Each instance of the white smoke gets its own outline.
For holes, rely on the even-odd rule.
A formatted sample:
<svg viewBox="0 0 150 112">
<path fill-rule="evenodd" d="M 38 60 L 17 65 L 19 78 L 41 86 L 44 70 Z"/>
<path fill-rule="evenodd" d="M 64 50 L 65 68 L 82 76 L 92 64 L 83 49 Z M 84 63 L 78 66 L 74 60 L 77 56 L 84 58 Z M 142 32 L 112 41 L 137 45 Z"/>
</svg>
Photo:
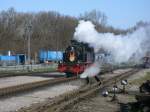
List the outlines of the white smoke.
<svg viewBox="0 0 150 112">
<path fill-rule="evenodd" d="M 128 62 L 131 59 L 135 61 L 133 62 L 138 62 L 145 54 L 149 49 L 150 47 L 150 43 L 149 45 L 150 39 L 150 35 L 149 30 L 150 32 L 150 26 L 144 27 L 139 28 L 139 29 L 132 33 L 128 33 L 127 35 L 115 35 L 112 33 L 101 33 L 97 32 L 94 25 L 89 21 L 79 21 L 79 25 L 76 28 L 74 35 L 74 39 L 75 39 L 80 42 L 84 42 L 89 44 L 90 46 L 94 47 L 95 52 L 102 48 L 111 54 L 114 61 L 116 63 Z M 88 70 L 84 71 L 87 72 Z"/>
<path fill-rule="evenodd" d="M 100 48 L 106 49 L 105 50 L 110 53 L 111 53 L 114 59 L 114 61 L 118 63 L 125 62 L 129 61 L 130 58 L 135 58 L 137 62 L 146 52 L 147 52 L 149 47 L 150 37 L 148 31 L 150 31 L 150 26 L 146 27 L 143 27 L 137 30 L 133 33 L 125 35 L 115 35 L 112 33 L 98 33 L 96 30 L 94 25 L 89 21 L 80 21 L 78 27 L 77 25 L 76 31 L 74 34 L 74 39 L 78 40 L 78 41 L 87 43 L 93 47 L 94 47 L 96 53 Z"/>
</svg>

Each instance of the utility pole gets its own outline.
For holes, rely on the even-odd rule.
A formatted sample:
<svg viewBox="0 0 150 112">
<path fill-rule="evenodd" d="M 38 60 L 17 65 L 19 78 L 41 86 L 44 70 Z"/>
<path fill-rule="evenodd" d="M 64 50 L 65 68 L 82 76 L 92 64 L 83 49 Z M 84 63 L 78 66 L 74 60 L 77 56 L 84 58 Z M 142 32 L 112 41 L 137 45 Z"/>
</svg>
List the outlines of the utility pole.
<svg viewBox="0 0 150 112">
<path fill-rule="evenodd" d="M 30 21 L 26 26 L 25 30 L 27 38 L 27 47 L 28 51 L 27 49 L 28 53 L 26 54 L 28 54 L 28 58 L 27 59 L 29 65 L 31 61 L 31 34 L 32 26 Z"/>
<path fill-rule="evenodd" d="M 58 39 L 60 35 L 59 34 L 60 32 L 58 27 L 56 25 L 56 33 L 54 34 L 58 34 L 56 36 L 56 62 L 58 62 L 58 44 L 59 46 L 58 40 L 60 39 Z"/>
</svg>

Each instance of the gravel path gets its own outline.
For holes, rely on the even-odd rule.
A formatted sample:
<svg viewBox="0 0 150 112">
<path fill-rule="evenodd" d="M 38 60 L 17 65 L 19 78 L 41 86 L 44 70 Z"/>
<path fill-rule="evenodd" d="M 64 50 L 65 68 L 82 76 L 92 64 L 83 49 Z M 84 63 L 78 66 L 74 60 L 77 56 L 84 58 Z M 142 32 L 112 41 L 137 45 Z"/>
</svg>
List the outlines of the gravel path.
<svg viewBox="0 0 150 112">
<path fill-rule="evenodd" d="M 76 105 L 71 109 L 70 109 L 65 112 L 117 112 L 119 108 L 118 109 L 118 104 L 115 103 L 110 101 L 112 99 L 108 97 L 107 98 L 101 97 L 103 96 L 98 96 L 98 97 L 87 99 L 89 100 L 85 100 L 81 102 Z"/>
</svg>

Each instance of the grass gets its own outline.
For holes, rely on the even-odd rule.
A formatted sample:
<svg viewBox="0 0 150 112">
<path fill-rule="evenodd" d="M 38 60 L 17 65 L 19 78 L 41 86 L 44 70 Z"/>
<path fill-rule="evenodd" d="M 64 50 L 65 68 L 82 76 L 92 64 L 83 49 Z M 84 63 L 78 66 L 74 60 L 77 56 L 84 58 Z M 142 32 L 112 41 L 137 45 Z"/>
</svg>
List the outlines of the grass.
<svg viewBox="0 0 150 112">
<path fill-rule="evenodd" d="M 132 83 L 137 84 L 135 85 L 140 85 L 147 80 L 150 80 L 150 72 L 147 72 L 145 76 L 139 78 L 132 81 Z"/>
<path fill-rule="evenodd" d="M 4 76 L 7 75 L 5 76 L 14 75 L 20 75 L 27 74 L 25 75 L 35 73 L 49 72 L 57 71 L 57 66 L 44 66 L 46 67 L 38 68 L 32 68 L 21 70 L 14 70 L 6 71 L 8 70 L 4 71 L 0 71 L 0 76 Z"/>
<path fill-rule="evenodd" d="M 46 68 L 36 69 L 32 70 L 35 72 L 47 72 L 56 71 L 56 68 L 53 68 L 50 67 Z"/>
</svg>

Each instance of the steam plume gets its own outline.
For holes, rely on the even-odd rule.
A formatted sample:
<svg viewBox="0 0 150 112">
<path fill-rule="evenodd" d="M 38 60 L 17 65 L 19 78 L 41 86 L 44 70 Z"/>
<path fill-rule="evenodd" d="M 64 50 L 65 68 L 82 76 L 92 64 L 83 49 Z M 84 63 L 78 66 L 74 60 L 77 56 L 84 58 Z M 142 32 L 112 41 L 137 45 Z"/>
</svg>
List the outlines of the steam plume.
<svg viewBox="0 0 150 112">
<path fill-rule="evenodd" d="M 100 64 L 96 62 L 94 64 L 85 70 L 83 74 L 82 73 L 80 77 L 82 78 L 86 78 L 87 76 L 92 77 L 96 75 L 100 72 Z"/>
<path fill-rule="evenodd" d="M 113 59 L 115 63 L 118 63 L 127 62 L 132 59 L 132 61 L 137 62 L 142 58 L 149 49 L 150 47 L 150 43 L 149 45 L 150 39 L 150 35 L 149 30 L 150 32 L 150 26 L 142 27 L 132 33 L 128 33 L 127 35 L 115 35 L 112 33 L 101 33 L 97 32 L 94 25 L 89 21 L 79 21 L 79 23 L 77 27 L 76 28 L 74 35 L 74 39 L 75 39 L 80 42 L 84 42 L 89 44 L 90 46 L 94 47 L 95 52 L 98 52 L 100 48 L 104 48 L 103 49 L 111 54 Z"/>
<path fill-rule="evenodd" d="M 115 60 L 115 62 L 126 62 L 131 58 L 136 58 L 137 54 L 139 59 L 140 58 L 148 51 L 150 44 L 149 45 L 150 38 L 150 33 L 149 35 L 150 27 L 150 26 L 146 27 L 143 27 L 135 31 L 134 33 L 125 35 L 115 35 L 112 33 L 99 33 L 95 30 L 95 26 L 89 21 L 80 21 L 78 27 L 77 25 L 76 31 L 74 34 L 74 38 L 79 41 L 82 42 L 88 43 L 89 44 L 93 47 L 94 47 L 96 53 L 100 48 L 106 49 L 105 50 L 110 53 L 111 53 Z M 138 61 L 137 59 L 136 61 Z"/>
</svg>

